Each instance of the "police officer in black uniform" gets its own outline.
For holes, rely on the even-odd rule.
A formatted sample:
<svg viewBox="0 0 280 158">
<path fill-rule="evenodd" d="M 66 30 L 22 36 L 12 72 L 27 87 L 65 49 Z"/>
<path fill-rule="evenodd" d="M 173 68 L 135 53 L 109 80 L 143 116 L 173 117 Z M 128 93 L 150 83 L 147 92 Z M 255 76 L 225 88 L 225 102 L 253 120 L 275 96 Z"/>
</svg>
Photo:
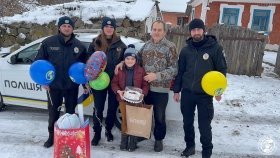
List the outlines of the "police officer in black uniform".
<svg viewBox="0 0 280 158">
<path fill-rule="evenodd" d="M 181 51 L 179 56 L 178 67 L 178 73 L 176 77 L 173 89 L 174 93 L 174 100 L 179 102 L 180 98 L 179 92 L 181 92 L 181 112 L 183 116 L 183 126 L 185 134 L 186 149 L 182 152 L 181 156 L 187 157 L 191 155 L 195 154 L 195 143 L 194 118 L 196 105 L 198 112 L 198 120 L 200 135 L 200 141 L 202 145 L 202 158 L 211 158 L 213 146 L 212 139 L 211 122 L 213 118 L 214 114 L 213 101 L 213 97 L 205 93 L 202 88 L 201 83 L 202 78 L 207 72 L 212 71 L 218 71 L 226 75 L 227 67 L 224 55 L 223 54 L 223 49 L 221 45 L 219 45 L 215 37 L 210 35 L 205 35 L 205 29 L 204 22 L 200 19 L 195 19 L 190 22 L 189 26 L 189 30 L 191 34 L 191 38 L 187 39 L 187 44 Z M 216 96 L 215 99 L 219 101 L 221 100 L 221 96 Z"/>
<path fill-rule="evenodd" d="M 77 103 L 78 91 L 79 84 L 74 83 L 70 78 L 68 74 L 68 71 L 71 65 L 76 62 L 86 62 L 87 51 L 84 45 L 77 39 L 75 37 L 73 33 L 74 23 L 72 19 L 66 16 L 59 18 L 58 23 L 58 34 L 53 36 L 49 37 L 43 41 L 35 60 L 43 59 L 48 61 L 54 65 L 56 71 L 56 75 L 52 83 L 48 86 L 43 86 L 48 92 L 48 100 L 49 122 L 48 128 L 49 134 L 49 139 L 44 143 L 44 147 L 48 148 L 52 146 L 54 141 L 54 123 L 58 120 L 60 112 L 58 111 L 60 105 L 61 107 L 64 97 L 65 103 L 66 113 L 74 114 Z"/>
</svg>

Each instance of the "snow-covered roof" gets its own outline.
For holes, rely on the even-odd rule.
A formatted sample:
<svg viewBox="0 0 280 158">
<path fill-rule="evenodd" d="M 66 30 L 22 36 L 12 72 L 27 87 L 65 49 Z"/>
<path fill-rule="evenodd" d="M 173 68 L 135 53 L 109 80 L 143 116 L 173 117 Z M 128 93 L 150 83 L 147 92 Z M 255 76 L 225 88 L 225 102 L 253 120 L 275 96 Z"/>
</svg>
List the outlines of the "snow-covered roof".
<svg viewBox="0 0 280 158">
<path fill-rule="evenodd" d="M 185 13 L 187 6 L 187 2 L 191 1 L 189 0 L 157 0 L 161 3 L 159 3 L 159 7 L 161 11 L 170 12 L 172 12 Z"/>
<path fill-rule="evenodd" d="M 85 1 L 75 2 L 60 4 L 49 6 L 44 6 L 38 7 L 33 10 L 26 12 L 22 14 L 18 14 L 11 17 L 6 17 L 0 18 L 0 23 L 10 23 L 23 21 L 41 24 L 45 24 L 58 19 L 60 17 L 65 15 L 70 16 L 74 16 L 81 17 L 82 20 L 88 23 L 91 23 L 89 19 L 94 18 L 98 18 L 102 16 L 108 16 L 118 18 L 123 18 L 127 17 L 135 21 L 142 21 L 146 19 L 150 15 L 151 11 L 155 4 L 152 0 L 137 0 L 136 2 L 128 3 L 124 2 L 120 2 L 113 0 L 101 0 L 99 1 Z M 66 9 L 64 8 L 72 8 L 72 10 Z"/>
</svg>

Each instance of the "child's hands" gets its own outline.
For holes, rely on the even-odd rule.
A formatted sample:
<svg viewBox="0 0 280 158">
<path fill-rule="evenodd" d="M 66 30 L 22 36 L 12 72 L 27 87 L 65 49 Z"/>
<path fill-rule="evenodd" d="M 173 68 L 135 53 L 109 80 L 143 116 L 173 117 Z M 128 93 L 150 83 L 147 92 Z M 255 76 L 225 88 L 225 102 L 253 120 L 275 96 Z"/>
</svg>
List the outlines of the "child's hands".
<svg viewBox="0 0 280 158">
<path fill-rule="evenodd" d="M 174 94 L 173 98 L 175 102 L 180 102 L 180 94 L 178 93 L 174 93 Z"/>
<path fill-rule="evenodd" d="M 118 90 L 117 92 L 119 95 L 121 99 L 123 99 L 124 91 Z"/>
</svg>

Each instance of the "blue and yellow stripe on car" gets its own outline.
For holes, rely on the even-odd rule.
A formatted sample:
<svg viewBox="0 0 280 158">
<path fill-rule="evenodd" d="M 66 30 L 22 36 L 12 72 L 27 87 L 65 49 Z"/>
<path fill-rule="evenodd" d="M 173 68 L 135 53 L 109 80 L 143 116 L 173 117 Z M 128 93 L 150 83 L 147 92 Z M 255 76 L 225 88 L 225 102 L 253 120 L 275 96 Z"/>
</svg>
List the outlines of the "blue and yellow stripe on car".
<svg viewBox="0 0 280 158">
<path fill-rule="evenodd" d="M 17 103 L 15 102 L 21 102 L 33 104 L 36 103 L 36 105 L 48 106 L 47 105 L 47 101 L 45 100 L 33 99 L 20 97 L 10 96 L 6 96 L 4 95 L 2 96 L 5 103 L 6 101 L 11 102 Z M 83 104 L 84 107 L 86 107 L 93 103 L 93 99 L 94 99 L 92 94 L 82 94 L 78 99 L 78 104 Z"/>
</svg>

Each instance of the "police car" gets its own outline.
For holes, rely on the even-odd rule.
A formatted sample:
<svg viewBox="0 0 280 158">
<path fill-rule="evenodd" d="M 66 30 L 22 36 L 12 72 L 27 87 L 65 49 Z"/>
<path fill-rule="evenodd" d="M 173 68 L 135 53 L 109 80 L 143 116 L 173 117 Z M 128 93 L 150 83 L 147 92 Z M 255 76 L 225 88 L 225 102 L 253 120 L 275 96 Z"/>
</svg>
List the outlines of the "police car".
<svg viewBox="0 0 280 158">
<path fill-rule="evenodd" d="M 46 37 L 37 40 L 21 48 L 10 54 L 6 54 L 0 58 L 0 97 L 0 111 L 4 109 L 8 105 L 17 105 L 38 108 L 42 108 L 47 109 L 47 98 L 46 91 L 39 85 L 32 81 L 29 74 L 29 69 L 31 64 L 34 60 L 43 40 L 48 37 Z M 84 95 L 81 85 L 79 95 L 78 102 L 84 104 L 84 113 L 88 115 L 92 115 L 93 107 L 93 98 L 88 95 Z M 172 98 L 170 95 L 169 104 L 172 104 L 167 107 L 167 117 L 174 119 L 178 118 L 179 110 L 179 106 L 174 103 Z M 77 33 L 76 37 L 87 47 L 98 34 L 82 33 Z M 138 50 L 143 46 L 143 42 L 141 40 L 129 37 L 120 36 L 122 40 L 126 45 L 130 44 L 134 44 Z M 121 116 L 119 110 L 116 115 L 118 119 L 116 125 L 120 127 Z M 178 110 L 173 110 L 176 108 Z M 106 108 L 104 111 L 106 112 Z"/>
</svg>

